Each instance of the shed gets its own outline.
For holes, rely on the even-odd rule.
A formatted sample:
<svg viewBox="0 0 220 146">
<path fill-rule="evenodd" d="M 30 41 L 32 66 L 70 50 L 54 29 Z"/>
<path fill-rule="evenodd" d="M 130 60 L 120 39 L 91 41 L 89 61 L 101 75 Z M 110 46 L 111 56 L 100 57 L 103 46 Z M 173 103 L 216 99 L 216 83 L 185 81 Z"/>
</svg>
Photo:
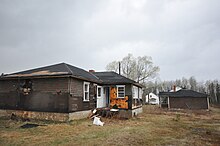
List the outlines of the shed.
<svg viewBox="0 0 220 146">
<path fill-rule="evenodd" d="M 160 92 L 159 95 L 161 103 L 161 107 L 167 107 L 170 109 L 209 109 L 209 102 L 207 94 L 202 93 L 187 89 L 181 89 L 181 90 L 174 92 Z"/>
</svg>

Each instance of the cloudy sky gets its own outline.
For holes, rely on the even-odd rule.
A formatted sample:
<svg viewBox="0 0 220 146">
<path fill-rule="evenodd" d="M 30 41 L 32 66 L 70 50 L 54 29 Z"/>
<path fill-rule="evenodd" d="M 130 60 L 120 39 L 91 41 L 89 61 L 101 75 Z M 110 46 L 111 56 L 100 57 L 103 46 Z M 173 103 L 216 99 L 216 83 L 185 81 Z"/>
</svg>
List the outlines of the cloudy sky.
<svg viewBox="0 0 220 146">
<path fill-rule="evenodd" d="M 105 66 L 110 62 L 121 59 L 129 53 L 132 53 L 135 57 L 144 55 L 151 56 L 155 65 L 160 66 L 160 78 L 163 80 L 168 80 L 185 77 L 195 76 L 197 80 L 215 79 L 219 79 L 220 71 L 220 0 L 0 0 L 0 73 L 10 73 L 57 63 L 64 62 L 80 67 L 87 70 L 92 69 L 99 71 L 105 70 Z"/>
</svg>

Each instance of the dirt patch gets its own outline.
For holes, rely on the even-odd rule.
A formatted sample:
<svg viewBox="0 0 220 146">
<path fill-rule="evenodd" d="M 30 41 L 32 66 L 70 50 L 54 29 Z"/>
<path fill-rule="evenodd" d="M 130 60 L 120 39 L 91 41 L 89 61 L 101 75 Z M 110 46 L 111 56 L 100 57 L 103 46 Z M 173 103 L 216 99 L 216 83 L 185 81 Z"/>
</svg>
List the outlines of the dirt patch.
<svg viewBox="0 0 220 146">
<path fill-rule="evenodd" d="M 25 124 L 19 127 L 25 129 L 30 128 L 34 128 L 40 126 L 47 126 L 45 125 L 41 125 L 32 123 L 29 123 Z"/>
<path fill-rule="evenodd" d="M 89 119 L 76 120 L 68 122 L 58 123 L 53 122 L 49 123 L 34 121 L 24 121 L 20 120 L 0 119 L 0 145 L 135 145 L 207 145 L 209 146 L 214 145 L 219 145 L 220 141 L 220 109 L 214 108 L 207 112 L 205 111 L 192 111 L 188 110 L 178 111 L 171 111 L 154 106 L 143 106 L 143 113 L 134 118 L 125 120 L 114 118 L 101 118 L 101 121 L 105 122 L 104 126 L 97 126 L 92 124 L 93 120 Z M 25 128 L 21 128 L 22 124 Z M 40 126 L 42 125 L 48 125 L 46 126 Z"/>
</svg>

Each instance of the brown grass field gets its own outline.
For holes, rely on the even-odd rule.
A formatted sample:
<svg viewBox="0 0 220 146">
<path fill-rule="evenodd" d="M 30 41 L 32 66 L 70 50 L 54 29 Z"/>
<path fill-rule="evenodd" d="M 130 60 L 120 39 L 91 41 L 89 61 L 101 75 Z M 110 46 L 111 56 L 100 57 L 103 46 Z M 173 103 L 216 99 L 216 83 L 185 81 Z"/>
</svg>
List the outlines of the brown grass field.
<svg viewBox="0 0 220 146">
<path fill-rule="evenodd" d="M 117 146 L 127 145 L 125 146 L 134 145 L 147 145 L 152 146 L 156 145 L 179 146 L 220 146 L 220 108 L 216 107 L 211 107 L 209 111 L 193 111 L 189 110 L 171 111 L 165 109 L 161 109 L 156 106 L 144 105 L 144 112 L 136 117 L 128 120 L 124 120 L 115 118 L 110 119 L 104 118 L 100 119 L 105 122 L 104 127 L 92 125 L 92 120 L 88 119 L 79 120 L 63 123 L 48 121 L 36 121 L 32 120 L 28 122 L 17 121 L 4 117 L 0 118 L 0 146 L 15 145 L 29 146 L 38 145 L 42 146 L 47 145 L 84 145 L 92 146 L 101 145 Z M 37 127 L 24 129 L 19 127 L 27 123 L 37 124 L 42 125 Z"/>
</svg>

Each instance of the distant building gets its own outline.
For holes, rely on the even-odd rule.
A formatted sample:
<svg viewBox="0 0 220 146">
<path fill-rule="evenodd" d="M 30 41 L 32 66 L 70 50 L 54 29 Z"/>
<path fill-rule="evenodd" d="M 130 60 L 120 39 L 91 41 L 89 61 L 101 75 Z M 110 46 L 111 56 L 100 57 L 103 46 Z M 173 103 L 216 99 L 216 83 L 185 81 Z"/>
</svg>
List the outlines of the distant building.
<svg viewBox="0 0 220 146">
<path fill-rule="evenodd" d="M 160 103 L 161 107 L 166 107 L 170 109 L 209 109 L 209 102 L 208 98 L 206 94 L 197 92 L 192 90 L 186 89 L 180 89 L 182 90 L 171 92 L 160 92 L 159 95 L 160 99 Z"/>
<path fill-rule="evenodd" d="M 153 93 L 152 92 L 147 95 L 146 96 L 146 103 L 150 104 L 159 105 L 159 97 Z"/>
</svg>

